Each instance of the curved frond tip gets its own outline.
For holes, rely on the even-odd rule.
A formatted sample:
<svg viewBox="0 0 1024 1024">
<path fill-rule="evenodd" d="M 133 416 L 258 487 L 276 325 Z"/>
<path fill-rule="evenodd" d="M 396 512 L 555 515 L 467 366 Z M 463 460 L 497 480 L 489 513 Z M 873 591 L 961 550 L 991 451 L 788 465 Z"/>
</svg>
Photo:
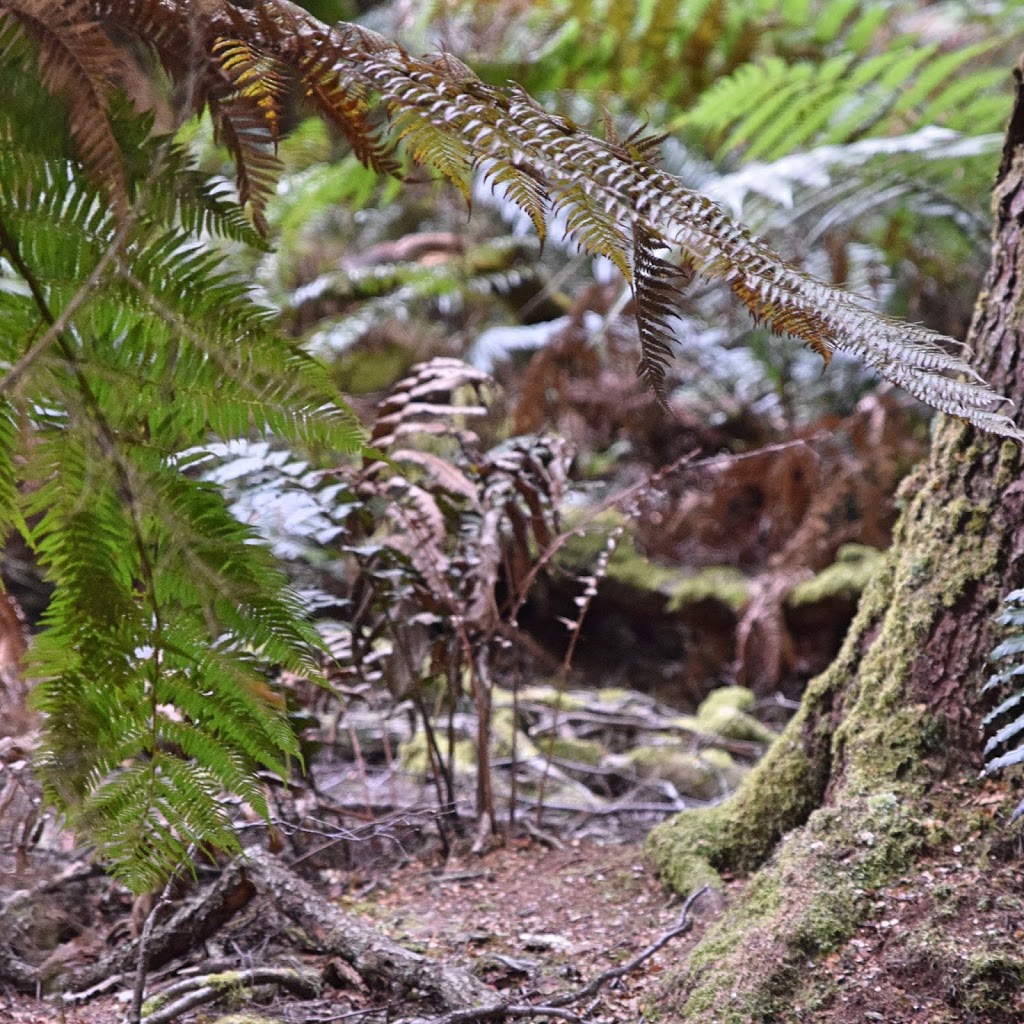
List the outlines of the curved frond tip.
<svg viewBox="0 0 1024 1024">
<path fill-rule="evenodd" d="M 1004 401 L 981 380 L 948 337 L 873 313 L 848 293 L 805 274 L 728 216 L 724 209 L 650 162 L 651 142 L 644 138 L 597 138 L 565 118 L 545 111 L 517 85 L 500 88 L 484 83 L 464 63 L 446 54 L 412 57 L 393 42 L 355 26 L 328 28 L 287 0 L 267 0 L 250 10 L 232 3 L 208 0 L 200 26 L 188 18 L 187 5 L 143 0 L 67 0 L 66 12 L 84 8 L 155 46 L 172 77 L 192 74 L 172 48 L 184 37 L 204 47 L 218 73 L 190 79 L 197 109 L 209 104 L 223 138 L 236 157 L 241 195 L 251 203 L 257 227 L 265 228 L 261 210 L 279 168 L 273 150 L 286 89 L 296 90 L 345 133 L 358 157 L 377 170 L 395 170 L 402 161 L 430 166 L 470 197 L 473 174 L 481 174 L 525 212 L 543 239 L 548 218 L 561 216 L 573 241 L 585 252 L 610 258 L 634 289 L 641 346 L 640 374 L 661 395 L 673 343 L 672 320 L 679 289 L 673 268 L 678 261 L 704 277 L 725 282 L 756 319 L 776 333 L 796 337 L 827 359 L 834 351 L 848 352 L 923 402 L 983 429 L 1024 443 L 1024 435 L 1000 407 Z M 37 7 L 41 0 L 1 0 L 0 7 Z M 157 6 L 161 31 L 153 31 Z"/>
</svg>

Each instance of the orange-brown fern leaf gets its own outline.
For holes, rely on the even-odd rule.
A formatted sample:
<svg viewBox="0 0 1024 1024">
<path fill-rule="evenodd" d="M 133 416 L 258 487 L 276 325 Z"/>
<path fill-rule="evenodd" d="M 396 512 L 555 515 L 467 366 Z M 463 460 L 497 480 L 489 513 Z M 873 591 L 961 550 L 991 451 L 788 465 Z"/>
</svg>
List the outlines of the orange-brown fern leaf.
<svg viewBox="0 0 1024 1024">
<path fill-rule="evenodd" d="M 221 38 L 214 42 L 212 50 L 219 62 L 222 70 L 233 85 L 234 91 L 224 99 L 228 105 L 240 99 L 247 105 L 255 105 L 262 117 L 275 147 L 280 138 L 283 100 L 290 87 L 287 70 L 278 60 L 243 40 Z"/>
<path fill-rule="evenodd" d="M 832 337 L 832 329 L 828 322 L 810 309 L 796 309 L 787 304 L 774 304 L 757 289 L 751 288 L 746 279 L 741 277 L 730 280 L 731 291 L 745 303 L 755 322 L 763 323 L 776 334 L 787 334 L 803 342 L 822 357 L 826 366 L 830 362 L 833 352 L 826 340 Z"/>
<path fill-rule="evenodd" d="M 341 133 L 358 159 L 381 174 L 398 175 L 400 166 L 394 155 L 394 147 L 386 137 L 381 123 L 374 123 L 370 116 L 374 105 L 364 83 L 358 77 L 350 75 L 337 60 L 330 33 L 313 37 L 310 45 L 299 56 L 299 74 L 303 89 L 320 114 Z"/>
<path fill-rule="evenodd" d="M 230 152 L 236 164 L 236 179 L 241 201 L 249 204 L 255 226 L 263 235 L 269 232 L 265 212 L 267 202 L 273 194 L 282 166 L 276 155 L 274 140 L 261 109 L 256 104 L 241 97 L 225 103 L 211 97 L 208 102 L 218 138 Z"/>
<path fill-rule="evenodd" d="M 84 0 L 0 0 L 0 17 L 11 18 L 37 46 L 41 81 L 49 92 L 62 97 L 68 108 L 71 135 L 79 157 L 90 176 L 109 194 L 113 207 L 120 217 L 126 215 L 129 205 L 128 185 L 120 146 L 107 118 L 107 108 L 113 86 L 125 73 L 125 58 L 92 16 L 89 3 Z"/>
<path fill-rule="evenodd" d="M 179 102 L 184 103 L 184 114 L 200 113 L 210 91 L 227 86 L 211 53 L 212 42 L 218 37 L 230 35 L 231 20 L 223 19 L 214 27 L 207 14 L 205 0 L 187 4 L 169 3 L 164 0 L 91 0 L 102 22 L 116 36 L 132 35 L 155 54 L 172 82 L 176 85 Z"/>
</svg>

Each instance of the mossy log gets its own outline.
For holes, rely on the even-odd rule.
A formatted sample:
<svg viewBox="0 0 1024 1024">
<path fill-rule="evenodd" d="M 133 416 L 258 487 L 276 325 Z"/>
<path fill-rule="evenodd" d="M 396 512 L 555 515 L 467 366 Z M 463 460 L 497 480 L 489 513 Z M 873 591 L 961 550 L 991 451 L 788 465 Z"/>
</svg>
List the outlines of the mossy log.
<svg viewBox="0 0 1024 1024">
<path fill-rule="evenodd" d="M 929 459 L 901 488 L 902 513 L 892 547 L 869 584 L 836 663 L 809 685 L 800 712 L 735 795 L 719 807 L 683 813 L 653 832 L 648 851 L 668 884 L 685 891 L 715 873 L 752 874 L 743 892 L 708 932 L 667 988 L 665 1012 L 673 1020 L 729 1024 L 750 1021 L 831 1020 L 841 1001 L 819 964 L 830 955 L 837 958 L 872 912 L 873 900 L 899 882 L 926 870 L 926 860 L 962 848 L 970 831 L 981 879 L 989 877 L 1003 824 L 979 825 L 978 812 L 941 794 L 976 789 L 980 758 L 979 689 L 992 639 L 992 618 L 1001 596 L 1024 582 L 1024 487 L 1019 450 L 952 419 L 938 422 Z M 1019 406 L 1024 396 L 1024 100 L 1022 63 L 1017 72 L 1017 99 L 996 184 L 992 260 L 969 335 L 978 370 Z M 900 941 L 929 949 L 930 962 L 948 965 L 949 978 L 926 982 L 962 1001 L 928 1020 L 1017 1020 L 1024 977 L 1024 957 L 1001 946 L 1001 936 L 977 935 L 961 970 L 938 948 L 934 914 L 921 914 Z M 970 963 L 997 957 L 1001 984 L 971 981 Z M 863 1003 L 864 1019 L 891 1019 L 873 1006 Z"/>
</svg>

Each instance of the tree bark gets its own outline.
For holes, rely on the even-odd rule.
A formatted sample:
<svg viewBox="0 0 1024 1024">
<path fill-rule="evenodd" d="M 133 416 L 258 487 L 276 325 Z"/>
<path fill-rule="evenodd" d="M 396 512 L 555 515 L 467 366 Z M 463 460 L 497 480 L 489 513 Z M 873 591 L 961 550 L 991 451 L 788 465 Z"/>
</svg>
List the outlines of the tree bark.
<svg viewBox="0 0 1024 1024">
<path fill-rule="evenodd" d="M 721 807 L 682 814 L 653 832 L 648 849 L 666 882 L 683 892 L 727 872 L 753 872 L 742 894 L 712 927 L 667 989 L 672 1020 L 719 1022 L 804 1020 L 815 1006 L 821 1020 L 866 1019 L 839 1014 L 845 998 L 832 967 L 855 960 L 850 944 L 878 924 L 879 906 L 888 906 L 901 880 L 930 877 L 929 867 L 954 860 L 985 890 L 1012 846 L 1003 815 L 987 818 L 989 798 L 979 798 L 980 718 L 984 711 L 978 692 L 993 641 L 992 619 L 1001 597 L 1024 581 L 1024 482 L 1019 479 L 1020 451 L 955 419 L 938 421 L 929 460 L 901 486 L 903 512 L 882 568 L 864 595 L 855 621 L 834 665 L 809 684 L 800 712 L 737 794 Z M 977 938 L 969 950 L 953 953 L 942 939 L 943 912 L 931 894 L 916 892 L 914 917 L 899 939 L 887 940 L 879 964 L 908 966 L 899 991 L 919 991 L 907 1019 L 1017 1021 L 1024 963 L 1004 941 L 1008 934 Z M 1016 98 L 995 186 L 992 258 L 968 338 L 980 373 L 1019 407 L 1024 396 L 1024 89 L 1024 57 L 1015 72 Z M 920 1018 L 912 1008 L 930 1006 L 934 1015 Z M 891 1003 L 877 1019 L 894 1020 Z"/>
</svg>

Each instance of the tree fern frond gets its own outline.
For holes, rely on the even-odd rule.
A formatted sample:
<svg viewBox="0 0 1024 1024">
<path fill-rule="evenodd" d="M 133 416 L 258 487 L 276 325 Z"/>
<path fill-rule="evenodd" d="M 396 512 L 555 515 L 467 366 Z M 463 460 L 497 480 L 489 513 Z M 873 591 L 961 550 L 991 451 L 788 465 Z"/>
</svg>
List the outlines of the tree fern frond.
<svg viewBox="0 0 1024 1024">
<path fill-rule="evenodd" d="M 1024 590 L 1015 590 L 1005 596 L 1002 611 L 995 621 L 1004 628 L 1000 641 L 988 656 L 996 669 L 983 688 L 982 693 L 998 693 L 1003 699 L 983 717 L 982 727 L 988 738 L 984 748 L 985 761 L 984 774 L 992 774 L 1024 762 L 1024 741 L 1020 738 L 1024 730 L 1024 629 Z M 1011 821 L 1017 820 L 1024 812 L 1024 801 L 1014 809 Z"/>
<path fill-rule="evenodd" d="M 237 852 L 240 845 L 227 813 L 219 801 L 221 787 L 215 776 L 194 764 L 159 753 L 150 760 L 136 764 L 107 780 L 83 801 L 80 819 L 97 845 L 97 852 L 112 864 L 114 875 L 133 891 L 143 893 L 159 887 L 173 871 L 188 863 L 190 849 L 209 854 L 218 849 Z"/>
<path fill-rule="evenodd" d="M 313 102 L 319 114 L 340 131 L 362 163 L 382 174 L 397 174 L 400 166 L 393 154 L 393 145 L 385 139 L 382 125 L 375 125 L 367 118 L 372 105 L 364 84 L 359 79 L 345 74 L 334 58 L 329 36 L 314 37 L 314 44 L 299 57 L 299 73 L 305 93 Z"/>
<path fill-rule="evenodd" d="M 633 273 L 628 246 L 628 236 L 624 235 L 621 225 L 596 202 L 585 184 L 577 182 L 555 193 L 551 205 L 553 214 L 564 217 L 568 236 L 584 251 L 593 256 L 601 256 L 609 260 L 629 282 L 633 281 Z M 508 197 L 515 201 L 514 194 Z"/>
<path fill-rule="evenodd" d="M 133 216 L 119 223 L 101 189 L 86 175 L 66 130 L 66 112 L 53 100 L 42 110 L 31 64 L 32 41 L 8 28 L 0 84 L 11 85 L 0 111 L 0 372 L 17 368 L 17 381 L 0 400 L 0 525 L 22 527 L 54 592 L 29 655 L 35 702 L 47 719 L 38 763 L 46 794 L 130 885 L 148 889 L 181 865 L 189 849 L 238 848 L 221 796 L 229 788 L 265 812 L 257 768 L 287 773 L 298 743 L 264 674 L 269 663 L 316 676 L 322 642 L 258 536 L 234 517 L 216 489 L 188 475 L 189 458 L 216 430 L 226 438 L 261 432 L 328 451 L 360 449 L 363 435 L 324 367 L 271 328 L 272 311 L 254 302 L 248 286 L 227 275 L 198 235 L 206 231 L 253 241 L 255 237 L 240 207 L 173 142 L 148 137 L 149 121 L 112 100 L 104 113 L 123 152 Z M 59 316 L 64 320 L 48 349 L 34 350 Z M 25 121 L 44 115 L 51 138 Z M 152 14 L 151 0 L 131 5 Z"/>
<path fill-rule="evenodd" d="M 21 509 L 21 501 L 18 486 L 19 474 L 15 466 L 15 458 L 21 433 L 18 414 L 7 400 L 0 398 L 0 544 L 4 541 L 13 529 L 17 529 L 23 534 L 27 533 L 28 528 L 24 521 Z M 0 323 L 2 323 L 2 313 L 0 313 Z"/>
<path fill-rule="evenodd" d="M 154 220 L 179 225 L 189 236 L 208 235 L 230 239 L 260 250 L 268 249 L 265 238 L 254 228 L 236 202 L 228 183 L 214 179 L 191 166 L 191 158 L 185 147 L 161 139 L 163 171 L 148 187 L 148 210 Z"/>
<path fill-rule="evenodd" d="M 397 140 L 413 162 L 432 168 L 458 189 L 467 204 L 471 204 L 474 166 L 474 156 L 465 142 L 459 135 L 431 122 L 414 109 L 394 105 L 392 109 L 392 121 L 391 126 Z"/>
<path fill-rule="evenodd" d="M 107 189 L 116 210 L 123 216 L 128 208 L 128 190 L 120 146 L 106 116 L 112 84 L 125 69 L 124 55 L 89 15 L 89 5 L 83 0 L 5 0 L 0 7 L 0 19 L 13 19 L 38 47 L 40 76 L 47 89 L 67 102 L 70 128 L 79 155 L 96 183 Z"/>
<path fill-rule="evenodd" d="M 287 69 L 267 53 L 259 51 L 249 42 L 223 38 L 214 42 L 212 50 L 222 69 L 234 85 L 235 93 L 225 98 L 225 105 L 239 99 L 249 104 L 254 104 L 261 115 L 275 148 L 281 134 L 282 101 L 289 90 L 287 79 Z"/>
<path fill-rule="evenodd" d="M 684 278 L 683 271 L 658 255 L 658 250 L 664 248 L 662 239 L 652 235 L 641 223 L 634 230 L 634 246 L 632 279 L 641 349 L 639 375 L 663 401 L 665 397 L 665 371 L 670 361 L 673 347 L 673 335 L 671 323 L 677 312 L 680 286 Z"/>
<path fill-rule="evenodd" d="M 255 225 L 264 235 L 269 230 L 264 211 L 283 167 L 276 155 L 275 138 L 258 103 L 243 97 L 232 98 L 227 103 L 211 97 L 208 101 L 219 141 L 223 143 L 235 161 L 237 182 L 241 201 L 249 205 Z"/>
<path fill-rule="evenodd" d="M 812 145 L 843 144 L 866 135 L 888 134 L 912 113 L 916 122 L 975 132 L 996 129 L 1005 103 L 992 93 L 1005 75 L 992 69 L 970 70 L 970 65 L 996 45 L 992 40 L 940 55 L 938 48 L 906 37 L 877 54 L 860 56 L 848 50 L 820 61 L 788 61 L 776 55 L 742 65 L 705 92 L 697 103 L 674 123 L 676 128 L 696 130 L 712 141 L 711 149 L 719 158 L 740 152 L 744 160 L 771 160 Z"/>
<path fill-rule="evenodd" d="M 637 230 L 656 237 L 691 260 L 697 273 L 727 282 L 753 313 L 771 328 L 793 334 L 824 355 L 837 349 L 858 355 L 884 377 L 939 408 L 1006 436 L 1020 437 L 1013 423 L 994 409 L 999 400 L 977 384 L 960 384 L 956 375 L 974 376 L 964 360 L 943 350 L 947 340 L 924 329 L 876 316 L 847 294 L 815 280 L 785 262 L 765 244 L 734 223 L 710 200 L 689 190 L 626 145 L 595 139 L 566 119 L 546 113 L 518 87 L 499 89 L 485 84 L 453 57 L 414 58 L 384 39 L 351 27 L 332 33 L 286 0 L 275 0 L 250 13 L 233 5 L 215 6 L 202 27 L 208 52 L 218 40 L 233 40 L 257 52 L 269 52 L 300 79 L 303 60 L 314 52 L 320 69 L 332 60 L 359 107 L 378 96 L 391 120 L 390 130 L 411 159 L 428 162 L 468 195 L 473 168 L 484 167 L 492 177 L 507 167 L 525 169 L 557 207 L 560 197 L 585 196 L 587 208 L 575 202 L 574 236 L 589 251 L 621 257 L 637 248 Z M 226 131 L 236 131 L 232 149 L 240 158 L 240 191 L 251 199 L 257 224 L 264 226 L 262 207 L 275 173 L 269 132 L 255 108 L 240 111 L 208 82 L 205 98 Z M 930 54 L 897 46 L 886 54 L 868 58 L 844 76 L 842 58 L 828 64 L 824 77 L 831 83 L 853 79 L 891 97 L 926 66 Z M 131 18 L 148 0 L 105 0 L 100 10 L 120 13 L 131 31 Z M 540 215 L 537 189 L 519 190 L 531 219 Z M 776 91 L 790 65 L 770 64 Z"/>
<path fill-rule="evenodd" d="M 543 247 L 547 232 L 547 222 L 552 210 L 552 203 L 542 177 L 530 168 L 528 164 L 514 157 L 508 161 L 500 164 L 486 163 L 479 169 L 486 181 L 529 218 Z"/>
<path fill-rule="evenodd" d="M 851 295 L 812 278 L 784 262 L 773 250 L 734 222 L 712 201 L 687 189 L 667 173 L 583 133 L 563 119 L 544 114 L 514 90 L 502 95 L 488 86 L 484 103 L 477 88 L 470 92 L 403 57 L 404 68 L 382 64 L 378 57 L 356 57 L 385 96 L 430 113 L 439 128 L 445 125 L 470 139 L 474 147 L 493 160 L 519 146 L 555 187 L 581 186 L 591 201 L 609 212 L 624 238 L 641 222 L 651 233 L 690 256 L 699 274 L 726 281 L 756 316 L 824 352 L 839 350 L 858 355 L 882 375 L 926 402 L 1005 436 L 1022 437 L 1013 423 L 993 410 L 999 398 L 977 385 L 958 383 L 953 374 L 978 378 L 963 359 L 945 352 L 946 338 L 925 329 L 884 318 L 860 306 Z"/>
</svg>

